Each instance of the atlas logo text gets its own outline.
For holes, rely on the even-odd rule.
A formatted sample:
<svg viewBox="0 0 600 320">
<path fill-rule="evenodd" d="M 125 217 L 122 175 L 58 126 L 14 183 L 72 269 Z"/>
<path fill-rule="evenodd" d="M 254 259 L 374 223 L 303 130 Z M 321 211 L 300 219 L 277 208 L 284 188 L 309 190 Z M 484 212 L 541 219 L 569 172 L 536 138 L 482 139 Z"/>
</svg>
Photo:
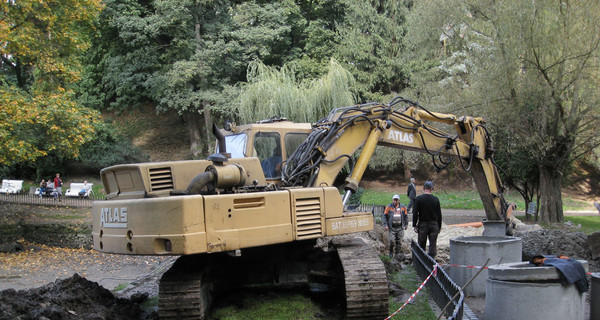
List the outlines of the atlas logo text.
<svg viewBox="0 0 600 320">
<path fill-rule="evenodd" d="M 127 228 L 127 207 L 118 207 L 116 208 L 101 208 L 101 222 L 104 227 L 113 228 Z"/>
<path fill-rule="evenodd" d="M 390 140 L 399 141 L 397 142 L 413 143 L 414 141 L 414 137 L 412 133 L 408 133 L 400 131 L 392 130 L 390 130 L 387 138 Z"/>
</svg>

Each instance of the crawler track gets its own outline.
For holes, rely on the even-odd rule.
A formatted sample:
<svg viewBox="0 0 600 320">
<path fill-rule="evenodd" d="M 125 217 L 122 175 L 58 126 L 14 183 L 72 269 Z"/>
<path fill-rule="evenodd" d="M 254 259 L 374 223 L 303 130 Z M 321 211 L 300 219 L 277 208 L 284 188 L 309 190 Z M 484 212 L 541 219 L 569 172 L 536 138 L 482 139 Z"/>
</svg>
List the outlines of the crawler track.
<svg viewBox="0 0 600 320">
<path fill-rule="evenodd" d="M 389 306 L 389 298 L 386 274 L 384 266 L 373 247 L 360 238 L 355 238 L 346 240 L 334 240 L 333 243 L 337 251 L 344 270 L 346 301 L 346 317 L 349 319 L 383 319 L 387 317 Z"/>
<path fill-rule="evenodd" d="M 181 256 L 175 263 L 162 277 L 159 284 L 159 307 L 160 319 L 204 319 L 206 311 L 210 304 L 210 295 L 211 284 L 203 280 L 207 270 L 202 267 L 203 257 L 191 256 Z"/>
</svg>

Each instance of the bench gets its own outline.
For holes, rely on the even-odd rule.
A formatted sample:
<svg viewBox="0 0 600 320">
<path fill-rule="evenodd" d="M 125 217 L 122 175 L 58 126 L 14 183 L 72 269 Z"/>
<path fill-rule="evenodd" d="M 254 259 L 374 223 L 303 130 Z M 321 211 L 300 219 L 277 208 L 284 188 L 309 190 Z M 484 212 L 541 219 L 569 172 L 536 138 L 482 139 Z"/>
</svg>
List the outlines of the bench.
<svg viewBox="0 0 600 320">
<path fill-rule="evenodd" d="M 22 192 L 23 188 L 23 180 L 15 180 L 3 179 L 2 181 L 2 185 L 0 189 L 0 193 L 7 194 L 16 194 Z"/>
<path fill-rule="evenodd" d="M 65 196 L 76 197 L 90 197 L 93 193 L 92 189 L 93 183 L 86 183 L 88 184 L 80 183 L 71 183 L 69 189 L 65 192 Z M 83 194 L 80 196 L 79 192 L 83 190 L 85 190 Z"/>
</svg>

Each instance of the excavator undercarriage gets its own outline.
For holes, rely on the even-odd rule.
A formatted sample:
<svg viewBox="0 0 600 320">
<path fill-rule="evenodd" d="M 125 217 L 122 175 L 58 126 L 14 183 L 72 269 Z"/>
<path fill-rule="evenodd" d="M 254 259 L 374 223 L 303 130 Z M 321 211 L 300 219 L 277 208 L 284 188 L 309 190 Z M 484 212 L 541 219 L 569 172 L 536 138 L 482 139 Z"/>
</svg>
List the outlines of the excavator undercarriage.
<svg viewBox="0 0 600 320">
<path fill-rule="evenodd" d="M 300 288 L 308 290 L 315 288 L 336 294 L 346 294 L 346 319 L 382 319 L 387 316 L 388 304 L 388 291 L 386 273 L 381 261 L 370 244 L 360 238 L 333 237 L 319 246 L 313 241 L 303 241 L 241 250 L 237 255 L 233 253 L 205 254 L 181 256 L 161 278 L 159 288 L 159 309 L 161 319 L 204 319 L 214 297 L 238 288 L 262 286 L 278 288 Z"/>
</svg>

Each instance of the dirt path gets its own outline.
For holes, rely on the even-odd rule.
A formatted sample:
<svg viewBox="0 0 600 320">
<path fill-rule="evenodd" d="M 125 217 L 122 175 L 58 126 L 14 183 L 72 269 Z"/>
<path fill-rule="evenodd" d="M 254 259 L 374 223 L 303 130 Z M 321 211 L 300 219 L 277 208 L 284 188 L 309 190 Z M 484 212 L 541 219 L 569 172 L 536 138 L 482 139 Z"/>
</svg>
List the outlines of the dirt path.
<svg viewBox="0 0 600 320">
<path fill-rule="evenodd" d="M 151 277 L 166 270 L 175 257 L 116 255 L 100 253 L 91 249 L 91 235 L 85 234 L 78 237 L 73 237 L 69 235 L 48 233 L 39 231 L 54 225 L 83 226 L 82 231 L 91 226 L 90 208 L 60 207 L 49 207 L 0 203 L 0 224 L 3 228 L 0 243 L 0 291 L 10 288 L 18 290 L 36 288 L 61 279 L 69 278 L 75 273 L 110 290 L 133 282 L 138 279 Z M 6 243 L 12 232 L 23 232 L 24 228 L 34 235 L 28 236 L 37 240 L 35 242 L 58 244 L 68 242 L 64 238 L 69 237 L 76 239 L 69 242 L 70 248 L 32 243 L 22 239 Z M 81 238 L 77 249 L 73 249 L 73 245 L 77 240 Z M 149 288 L 154 291 L 158 289 Z"/>
<path fill-rule="evenodd" d="M 0 291 L 10 288 L 18 290 L 34 288 L 44 285 L 59 279 L 69 278 L 76 273 L 89 280 L 96 282 L 107 289 L 112 290 L 119 286 L 131 283 L 144 276 L 151 276 L 165 270 L 165 265 L 175 258 L 150 256 L 129 256 L 104 254 L 88 249 L 72 249 L 52 247 L 27 243 L 22 243 L 25 251 L 13 253 L 0 253 Z"/>
</svg>

